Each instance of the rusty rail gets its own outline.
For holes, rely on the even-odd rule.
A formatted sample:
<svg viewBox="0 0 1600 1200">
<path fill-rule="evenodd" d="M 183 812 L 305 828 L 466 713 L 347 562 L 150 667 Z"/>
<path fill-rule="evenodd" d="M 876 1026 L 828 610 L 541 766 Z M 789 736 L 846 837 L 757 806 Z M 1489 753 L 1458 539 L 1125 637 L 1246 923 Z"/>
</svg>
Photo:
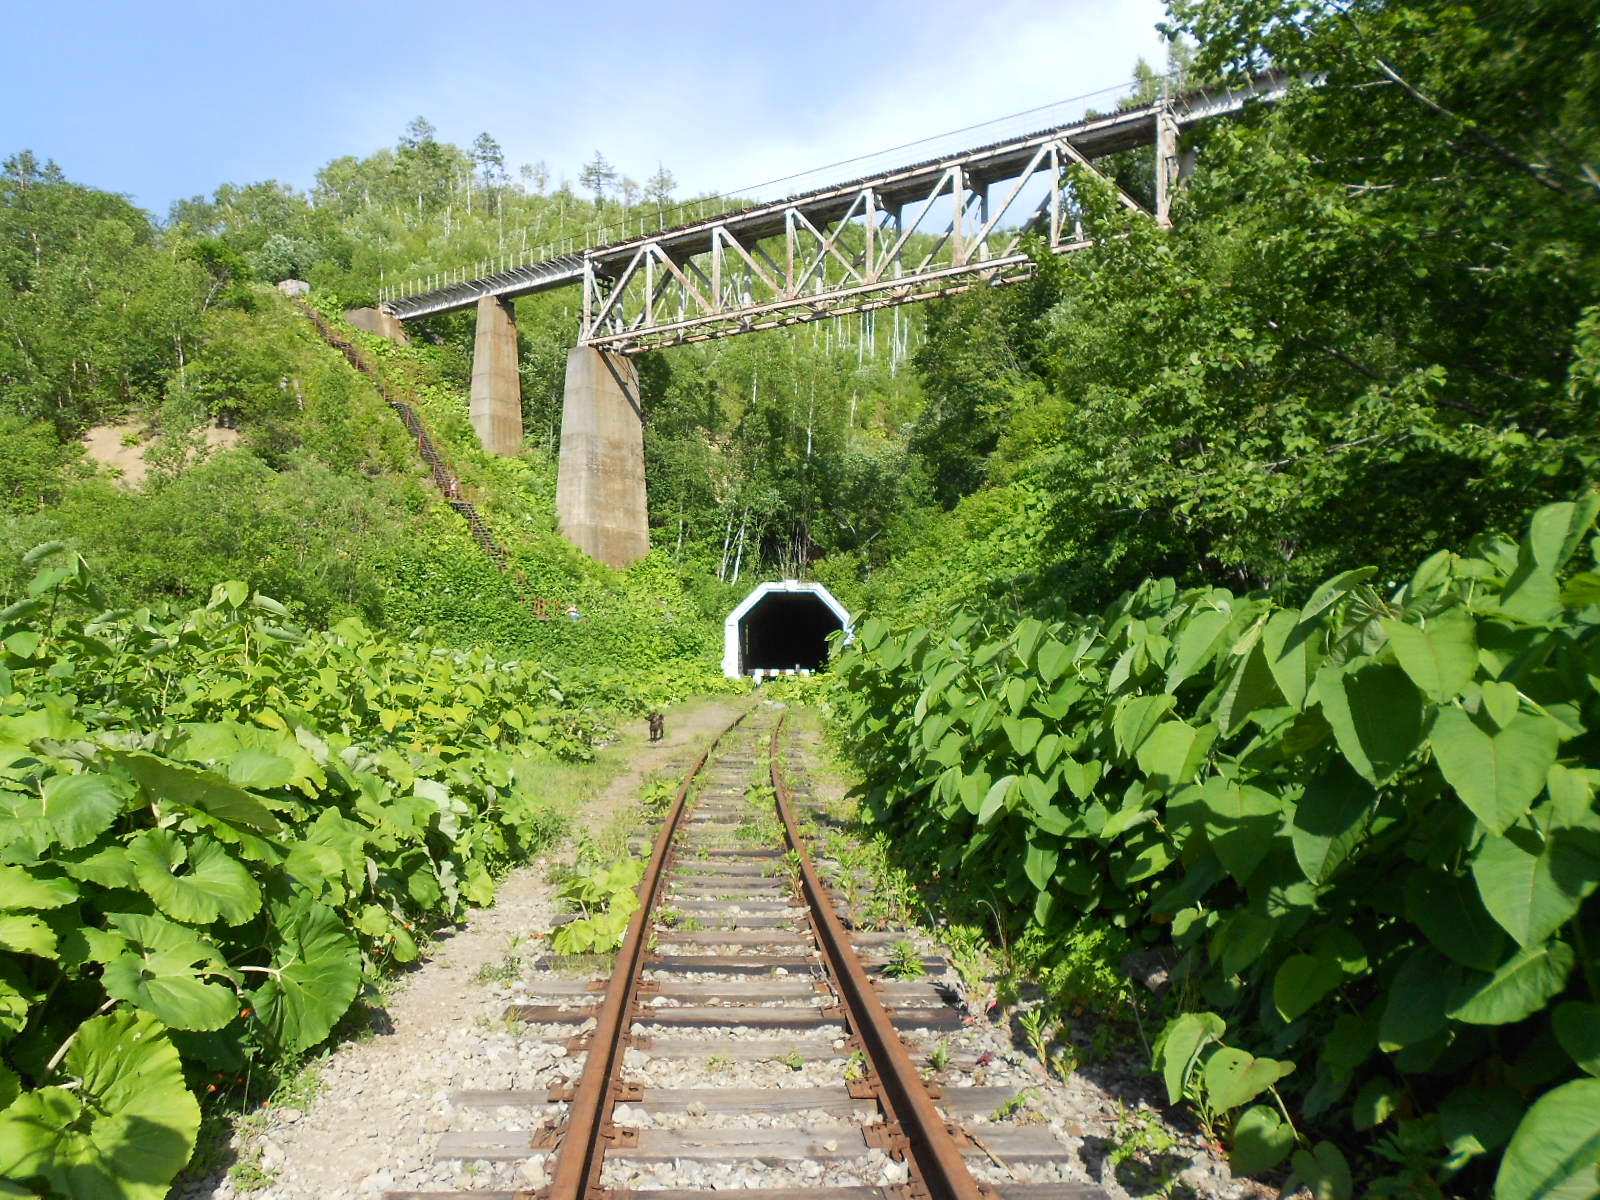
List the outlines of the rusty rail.
<svg viewBox="0 0 1600 1200">
<path fill-rule="evenodd" d="M 789 802 L 789 789 L 777 762 L 777 742 L 784 723 L 779 719 L 769 745 L 769 772 L 788 844 L 798 857 L 801 887 L 826 969 L 841 1000 L 848 1023 L 867 1056 L 873 1093 L 883 1107 L 893 1152 L 908 1155 L 911 1174 L 902 1194 L 921 1200 L 996 1200 L 994 1191 L 973 1178 L 963 1159 L 960 1145 L 935 1107 L 832 906 L 796 828 Z M 550 1185 L 539 1193 L 541 1200 L 592 1200 L 605 1194 L 600 1185 L 606 1147 L 619 1136 L 612 1114 L 621 1094 L 620 1071 L 645 965 L 653 915 L 692 785 L 726 735 L 745 719 L 742 712 L 701 754 L 681 784 L 664 821 L 638 890 L 639 904 L 631 918 L 599 1008 L 584 1068 L 571 1097 L 566 1126 L 561 1131 Z"/>
<path fill-rule="evenodd" d="M 854 1032 L 861 1043 L 877 1082 L 886 1120 L 904 1137 L 912 1166 L 910 1184 L 914 1194 L 924 1193 L 932 1200 L 994 1200 L 995 1192 L 977 1181 L 967 1167 L 957 1142 L 933 1102 L 850 942 L 814 867 L 793 819 L 787 784 L 778 766 L 778 740 L 784 723 L 781 718 L 774 727 L 769 748 L 770 774 L 777 808 L 790 848 L 798 858 L 802 890 L 810 911 L 820 949 Z"/>
<path fill-rule="evenodd" d="M 546 1194 L 550 1200 L 582 1200 L 598 1188 L 606 1142 L 616 1137 L 612 1114 L 621 1082 L 617 1078 L 649 940 L 650 921 L 691 786 L 719 744 L 749 713 L 745 709 L 709 744 L 681 783 L 654 846 L 652 856 L 638 889 L 639 903 L 629 923 L 598 1013 L 582 1075 L 570 1101 L 567 1124 L 556 1154 L 556 1162 Z"/>
</svg>

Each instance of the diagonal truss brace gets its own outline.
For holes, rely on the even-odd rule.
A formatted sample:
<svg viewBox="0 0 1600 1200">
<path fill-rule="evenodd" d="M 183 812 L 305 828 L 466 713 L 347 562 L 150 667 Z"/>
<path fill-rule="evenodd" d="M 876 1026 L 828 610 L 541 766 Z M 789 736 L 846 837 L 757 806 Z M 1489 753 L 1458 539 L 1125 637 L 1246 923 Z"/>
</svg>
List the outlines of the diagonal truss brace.
<svg viewBox="0 0 1600 1200">
<path fill-rule="evenodd" d="M 1157 220 L 1104 173 L 1059 130 L 1033 139 L 1022 154 L 1010 143 L 1000 155 L 977 152 L 893 177 L 795 199 L 775 208 L 728 215 L 585 257 L 582 344 L 633 354 L 654 346 L 713 338 L 947 295 L 978 285 L 1012 282 L 1032 268 L 1021 247 L 1024 236 L 1037 236 L 1054 253 L 1068 253 L 1094 244 L 1083 228 L 1083 207 L 1075 191 L 1074 170 L 1091 175 L 1111 190 L 1123 207 Z M 1160 207 L 1166 205 L 1171 186 L 1159 191 Z"/>
</svg>

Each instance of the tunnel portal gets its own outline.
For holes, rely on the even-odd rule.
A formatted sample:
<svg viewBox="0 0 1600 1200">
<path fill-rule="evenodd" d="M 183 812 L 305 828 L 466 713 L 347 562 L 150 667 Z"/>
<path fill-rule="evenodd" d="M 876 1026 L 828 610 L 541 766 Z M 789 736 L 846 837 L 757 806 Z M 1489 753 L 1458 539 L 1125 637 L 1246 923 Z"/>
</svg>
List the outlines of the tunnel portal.
<svg viewBox="0 0 1600 1200">
<path fill-rule="evenodd" d="M 836 630 L 849 628 L 849 615 L 820 583 L 789 581 L 760 583 L 729 615 L 725 624 L 724 674 L 730 678 L 750 675 L 816 671 L 825 666 L 828 654 L 827 636 Z"/>
</svg>

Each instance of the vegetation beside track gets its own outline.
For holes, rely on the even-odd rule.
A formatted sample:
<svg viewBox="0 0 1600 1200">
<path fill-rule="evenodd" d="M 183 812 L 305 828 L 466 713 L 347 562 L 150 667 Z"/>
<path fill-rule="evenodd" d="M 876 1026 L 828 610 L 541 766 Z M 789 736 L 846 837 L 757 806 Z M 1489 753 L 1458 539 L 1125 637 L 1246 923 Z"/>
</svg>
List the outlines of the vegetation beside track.
<svg viewBox="0 0 1600 1200">
<path fill-rule="evenodd" d="M 68 1196 L 158 1197 L 191 1154 L 203 1108 L 270 1092 L 279 1071 L 325 1038 L 392 968 L 415 959 L 426 932 L 493 898 L 497 876 L 555 837 L 564 821 L 542 786 L 544 770 L 588 761 L 611 731 L 609 713 L 680 698 L 682 684 L 652 677 L 642 699 L 620 675 L 599 679 L 474 651 L 379 636 L 351 617 L 320 633 L 293 629 L 282 606 L 239 582 L 219 584 L 203 608 L 109 610 L 84 561 L 56 545 L 29 555 L 27 596 L 0 613 L 0 1154 L 5 1187 L 47 1188 Z"/>
<path fill-rule="evenodd" d="M 1108 946 L 1157 950 L 1172 968 L 1171 1020 L 1155 1049 L 1169 1095 L 1225 1140 L 1240 1172 L 1288 1166 L 1320 1195 L 1349 1196 L 1354 1178 L 1378 1194 L 1437 1195 L 1464 1189 L 1512 1200 L 1593 1186 L 1599 1026 L 1600 824 L 1593 730 L 1600 719 L 1594 664 L 1600 651 L 1600 541 L 1591 537 L 1600 495 L 1539 509 L 1520 542 L 1484 535 L 1465 554 L 1435 553 L 1398 587 L 1361 568 L 1328 579 L 1297 607 L 1270 596 L 1149 581 L 1094 618 L 993 629 L 968 616 L 939 629 L 896 630 L 869 618 L 837 662 L 834 706 L 865 781 L 867 804 L 900 849 L 999 914 L 1005 937 L 1033 936 L 1063 959 L 1086 925 L 1120 931 Z"/>
</svg>

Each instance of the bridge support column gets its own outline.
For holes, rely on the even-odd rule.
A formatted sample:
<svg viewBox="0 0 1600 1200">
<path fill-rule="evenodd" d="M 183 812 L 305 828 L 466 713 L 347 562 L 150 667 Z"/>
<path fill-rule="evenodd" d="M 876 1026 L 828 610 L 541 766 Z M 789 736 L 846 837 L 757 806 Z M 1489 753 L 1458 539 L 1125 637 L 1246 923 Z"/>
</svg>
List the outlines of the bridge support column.
<svg viewBox="0 0 1600 1200">
<path fill-rule="evenodd" d="M 483 448 L 490 453 L 508 456 L 518 453 L 522 437 L 522 419 L 516 326 L 511 305 L 493 296 L 485 295 L 478 300 L 469 412 L 470 420 Z"/>
<path fill-rule="evenodd" d="M 395 343 L 403 346 L 411 343 L 401 320 L 385 307 L 379 307 L 378 312 L 378 334 Z"/>
<path fill-rule="evenodd" d="M 1171 226 L 1170 210 L 1175 190 L 1180 179 L 1181 161 L 1179 153 L 1179 129 L 1170 107 L 1164 107 L 1156 117 L 1156 218 L 1159 225 L 1166 228 Z"/>
<path fill-rule="evenodd" d="M 641 411 L 636 367 L 628 357 L 579 345 L 570 351 L 566 368 L 556 502 L 559 532 L 572 544 L 610 567 L 623 568 L 649 551 Z"/>
</svg>

